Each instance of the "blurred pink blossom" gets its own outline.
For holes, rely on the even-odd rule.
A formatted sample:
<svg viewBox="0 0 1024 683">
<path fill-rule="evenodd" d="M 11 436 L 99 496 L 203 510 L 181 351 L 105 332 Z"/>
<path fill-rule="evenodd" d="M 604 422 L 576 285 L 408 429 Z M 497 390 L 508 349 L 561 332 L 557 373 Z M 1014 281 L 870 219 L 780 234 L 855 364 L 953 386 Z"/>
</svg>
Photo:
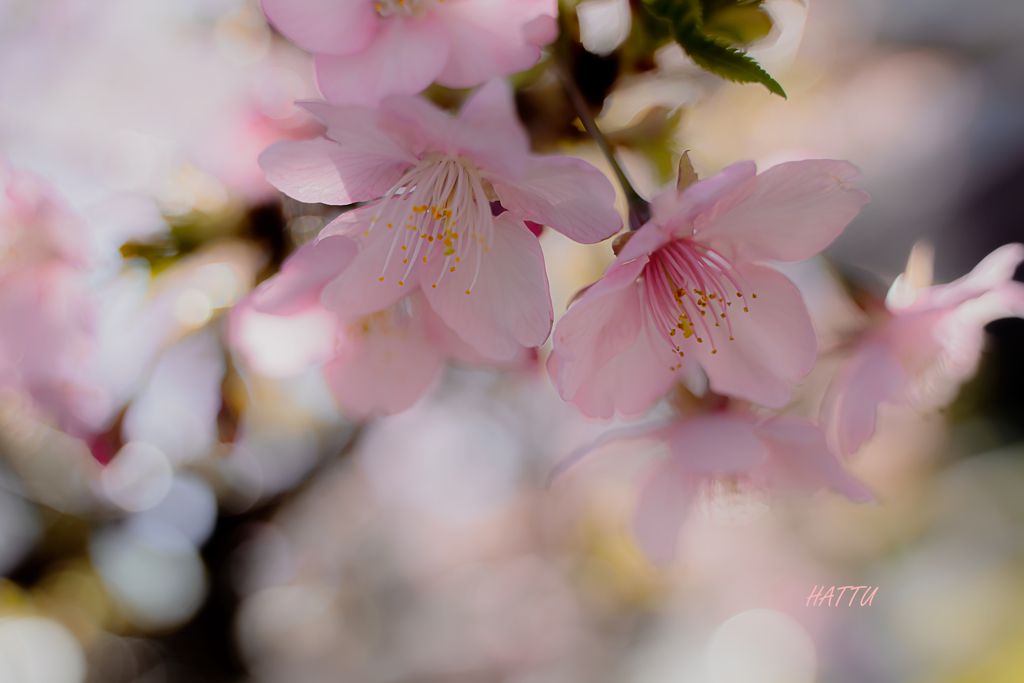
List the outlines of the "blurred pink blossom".
<svg viewBox="0 0 1024 683">
<path fill-rule="evenodd" d="M 381 310 L 354 316 L 342 316 L 324 309 L 319 296 L 327 283 L 352 263 L 359 248 L 349 236 L 332 236 L 302 246 L 283 266 L 281 272 L 260 286 L 255 292 L 232 311 L 231 328 L 232 344 L 255 370 L 268 375 L 293 375 L 321 362 L 329 386 L 342 407 L 353 416 L 364 418 L 374 414 L 393 414 L 411 407 L 432 385 L 447 358 L 475 365 L 494 364 L 471 348 L 439 319 L 418 290 Z M 532 353 L 521 347 L 514 357 L 499 364 L 506 368 L 528 366 L 535 358 Z"/>
<path fill-rule="evenodd" d="M 634 533 L 645 551 L 654 561 L 665 562 L 673 558 L 680 529 L 690 509 L 702 497 L 709 508 L 729 503 L 728 498 L 740 498 L 755 492 L 786 491 L 815 491 L 826 486 L 858 502 L 873 500 L 872 494 L 844 471 L 827 445 L 823 431 L 814 422 L 791 416 L 761 417 L 741 409 L 728 408 L 692 417 L 677 417 L 669 422 L 611 430 L 594 443 L 576 451 L 563 461 L 552 474 L 552 478 L 559 476 L 597 448 L 614 441 L 648 439 L 665 442 L 669 456 L 652 466 L 643 477 L 634 519 Z"/>
<path fill-rule="evenodd" d="M 388 98 L 378 112 L 360 107 L 334 107 L 321 103 L 306 103 L 305 108 L 327 125 L 327 137 L 305 142 L 282 141 L 270 147 L 259 159 L 271 183 L 299 201 L 344 204 L 377 199 L 374 204 L 345 214 L 325 229 L 321 236 L 344 234 L 358 241 L 360 249 L 350 265 L 339 268 L 322 293 L 323 306 L 345 317 L 358 317 L 386 309 L 419 287 L 433 310 L 470 345 L 489 358 L 510 360 L 524 347 L 540 346 L 550 333 L 552 310 L 541 248 L 524 220 L 550 226 L 578 242 L 591 243 L 607 238 L 621 229 L 621 218 L 614 208 L 614 191 L 606 176 L 585 162 L 570 157 L 535 157 L 530 154 L 527 135 L 516 117 L 511 91 L 506 83 L 493 80 L 474 94 L 454 119 L 421 98 Z M 497 198 L 507 211 L 494 217 L 490 205 Z"/>
<path fill-rule="evenodd" d="M 291 0 L 262 0 L 263 9 L 270 22 L 287 37 L 315 54 L 316 78 L 325 97 L 333 103 L 375 106 L 384 96 L 417 94 L 433 82 L 455 89 L 477 86 L 492 77 L 509 75 L 532 68 L 541 56 L 540 46 L 552 42 L 557 35 L 557 2 L 550 0 Z"/>
<path fill-rule="evenodd" d="M 94 345 L 94 302 L 83 272 L 94 258 L 89 248 L 90 238 L 84 223 L 62 206 L 42 180 L 33 175 L 15 170 L 0 159 L 0 340 L 0 386 L 23 392 L 32 398 L 37 407 L 72 433 L 81 430 L 83 421 L 89 421 L 90 398 L 94 392 L 83 371 Z"/>
<path fill-rule="evenodd" d="M 960 385 L 976 371 L 985 338 L 984 326 L 999 318 L 1024 316 L 1024 284 L 1013 281 L 1015 269 L 1024 259 L 1024 244 L 1009 244 L 997 249 L 979 263 L 969 274 L 949 284 L 915 288 L 904 274 L 897 278 L 888 294 L 882 323 L 862 339 L 830 388 L 823 405 L 823 413 L 827 420 L 830 443 L 842 456 L 852 455 L 875 433 L 878 404 L 936 407 L 951 401 Z"/>
<path fill-rule="evenodd" d="M 788 279 L 761 261 L 796 261 L 813 256 L 829 245 L 869 199 L 867 193 L 850 187 L 860 174 L 848 162 L 821 160 L 784 163 L 757 176 L 754 162 L 739 162 L 710 178 L 696 182 L 681 193 L 669 189 L 652 201 L 653 219 L 632 235 L 602 279 L 588 289 L 557 324 L 548 369 L 564 399 L 574 402 L 587 416 L 609 418 L 616 412 L 640 414 L 665 393 L 687 361 L 698 360 L 716 393 L 740 397 L 778 409 L 790 399 L 792 382 L 798 382 L 812 369 L 817 345 L 811 320 L 799 292 Z"/>
</svg>

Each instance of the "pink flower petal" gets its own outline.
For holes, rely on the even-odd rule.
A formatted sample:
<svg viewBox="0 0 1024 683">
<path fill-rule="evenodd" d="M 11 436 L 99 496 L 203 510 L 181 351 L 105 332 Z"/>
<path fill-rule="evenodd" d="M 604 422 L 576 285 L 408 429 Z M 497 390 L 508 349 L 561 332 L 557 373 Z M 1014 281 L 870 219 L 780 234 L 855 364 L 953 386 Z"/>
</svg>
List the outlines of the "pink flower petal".
<svg viewBox="0 0 1024 683">
<path fill-rule="evenodd" d="M 745 473 L 765 462 L 769 455 L 768 449 L 756 436 L 752 416 L 722 412 L 712 413 L 689 419 L 681 419 L 668 430 L 667 437 L 672 459 L 679 467 L 688 471 L 709 475 Z"/>
<path fill-rule="evenodd" d="M 739 161 L 707 178 L 697 181 L 681 193 L 677 193 L 674 187 L 665 190 L 654 197 L 651 202 L 652 221 L 664 227 L 668 233 L 680 237 L 691 237 L 693 218 L 700 213 L 709 209 L 722 197 L 742 187 L 756 176 L 756 164 L 751 161 Z"/>
<path fill-rule="evenodd" d="M 648 256 L 666 244 L 674 239 L 670 232 L 654 221 L 650 221 L 630 235 L 628 241 L 618 254 L 615 263 L 619 264 L 631 261 L 641 256 Z"/>
<path fill-rule="evenodd" d="M 968 274 L 949 284 L 930 287 L 919 291 L 914 304 L 913 308 L 954 306 L 976 297 L 1004 283 L 1011 281 L 1019 264 L 1024 260 L 1024 244 L 1005 244 L 988 255 Z"/>
<path fill-rule="evenodd" d="M 371 217 L 374 207 L 370 206 L 343 215 L 324 228 L 323 235 L 344 234 L 356 240 L 360 247 L 357 255 L 346 269 L 324 287 L 321 297 L 321 303 L 325 308 L 346 317 L 366 315 L 389 307 L 415 290 L 419 283 L 420 262 L 403 263 L 404 258 L 410 258 L 395 245 L 393 231 L 381 224 L 369 230 Z"/>
<path fill-rule="evenodd" d="M 873 500 L 873 495 L 860 483 L 843 470 L 835 456 L 828 448 L 824 434 L 818 426 L 805 419 L 789 416 L 780 416 L 768 420 L 757 427 L 758 437 L 770 448 L 771 458 L 767 474 L 768 484 L 774 489 L 799 489 L 813 491 L 825 486 L 829 487 L 855 501 L 862 502 Z"/>
<path fill-rule="evenodd" d="M 445 358 L 468 365 L 509 370 L 523 369 L 536 364 L 536 355 L 533 350 L 522 346 L 512 358 L 499 360 L 490 358 L 473 347 L 448 326 L 429 305 L 423 305 L 420 314 L 426 336 Z"/>
<path fill-rule="evenodd" d="M 870 197 L 866 192 L 854 189 L 849 185 L 859 178 L 859 173 L 853 165 L 843 161 L 815 160 L 780 164 L 757 176 L 718 201 L 713 207 L 695 218 L 696 239 L 716 250 L 734 263 L 764 260 L 794 261 L 810 257 L 825 249 L 857 214 Z"/>
<path fill-rule="evenodd" d="M 261 0 L 263 11 L 272 25 L 289 39 L 311 52 L 341 55 L 353 54 L 364 49 L 376 37 L 381 21 L 374 9 L 372 2 L 365 0 Z"/>
<path fill-rule="evenodd" d="M 641 310 L 637 279 L 647 262 L 645 257 L 609 270 L 603 278 L 590 287 L 559 321 L 554 331 L 552 359 L 547 362 L 549 370 L 563 400 L 573 401 L 581 386 L 617 355 L 634 345 L 641 330 Z"/>
<path fill-rule="evenodd" d="M 584 415 L 594 418 L 609 419 L 617 412 L 624 416 L 637 416 L 649 410 L 681 377 L 685 367 L 674 370 L 670 369 L 679 364 L 679 359 L 661 336 L 653 330 L 650 322 L 646 321 L 634 343 L 598 369 L 582 383 L 572 400 Z"/>
<path fill-rule="evenodd" d="M 480 168 L 507 178 L 520 178 L 526 170 L 530 157 L 530 146 L 528 134 L 519 120 L 515 107 L 512 89 L 508 83 L 501 79 L 495 79 L 486 83 L 473 94 L 462 108 L 457 119 L 458 152 L 473 159 Z"/>
<path fill-rule="evenodd" d="M 365 318 L 362 326 L 354 326 L 346 343 L 342 343 L 337 357 L 326 364 L 324 370 L 328 383 L 341 406 L 355 417 L 365 418 L 375 414 L 391 415 L 411 407 L 432 385 L 442 365 L 443 359 L 433 344 L 428 343 L 417 315 L 423 298 L 416 296 L 392 309 Z"/>
<path fill-rule="evenodd" d="M 541 15 L 524 25 L 523 30 L 524 39 L 530 44 L 543 46 L 553 42 L 559 36 L 559 30 L 557 18 L 553 16 Z"/>
<path fill-rule="evenodd" d="M 746 263 L 736 269 L 749 286 L 745 289 L 746 301 L 735 299 L 727 314 L 734 341 L 729 340 L 730 333 L 726 320 L 715 320 L 713 315 L 700 317 L 694 323 L 694 336 L 679 342 L 687 357 L 691 354 L 699 360 L 709 378 L 711 388 L 718 393 L 747 399 L 772 408 L 779 408 L 787 403 L 791 394 L 790 382 L 799 382 L 812 368 L 816 354 L 816 341 L 811 319 L 799 291 L 787 278 L 771 268 Z M 749 312 L 743 312 L 744 305 L 749 306 Z"/>
<path fill-rule="evenodd" d="M 554 465 L 546 481 L 549 486 L 592 454 L 608 444 L 616 442 L 649 439 L 664 440 L 667 433 L 672 427 L 672 423 L 663 421 L 638 424 L 633 424 L 615 429 L 608 430 L 592 441 L 577 448 Z"/>
<path fill-rule="evenodd" d="M 344 205 L 380 197 L 397 182 L 409 163 L 379 156 L 367 151 L 347 148 L 325 138 L 309 141 L 280 141 L 267 148 L 259 157 L 259 163 L 270 183 L 289 196 L 302 202 Z"/>
<path fill-rule="evenodd" d="M 543 257 L 538 241 L 522 222 L 507 212 L 495 217 L 493 236 L 488 253 L 471 247 L 457 265 L 454 257 L 445 257 L 439 248 L 433 251 L 421 274 L 422 288 L 432 307 L 450 327 L 485 356 L 497 359 L 511 358 L 524 346 L 532 347 L 542 345 L 550 332 L 553 315 Z"/>
<path fill-rule="evenodd" d="M 638 503 L 634 514 L 633 527 L 634 535 L 646 555 L 654 562 L 664 564 L 674 560 L 679 534 L 688 512 L 697 498 L 700 482 L 699 478 L 687 472 L 671 459 L 654 465 L 645 475 L 638 494 Z"/>
<path fill-rule="evenodd" d="M 410 95 L 420 92 L 434 81 L 447 63 L 449 54 L 449 37 L 444 23 L 432 14 L 416 18 L 390 17 L 384 24 L 375 39 L 365 50 L 343 56 L 316 54 L 315 63 L 318 85 L 325 98 L 336 105 L 357 104 L 373 108 L 384 98 L 391 95 Z"/>
<path fill-rule="evenodd" d="M 834 382 L 825 400 L 825 407 L 830 441 L 833 447 L 842 457 L 850 457 L 875 433 L 878 405 L 883 402 L 892 402 L 903 396 L 910 379 L 884 339 L 871 337 L 862 342 Z"/>
<path fill-rule="evenodd" d="M 303 245 L 283 263 L 280 272 L 262 283 L 251 295 L 253 310 L 276 315 L 290 315 L 312 306 L 318 306 L 321 292 L 325 284 L 345 269 L 357 255 L 358 247 L 355 241 L 345 236 L 333 236 Z"/>
<path fill-rule="evenodd" d="M 610 181 L 598 170 L 586 162 L 568 157 L 542 157 L 533 161 L 527 168 L 525 177 L 517 182 L 491 175 L 487 175 L 505 208 L 522 219 L 528 219 L 555 229 L 575 241 L 587 244 L 599 242 L 617 233 L 622 227 L 622 219 L 614 207 L 615 193 Z"/>
<path fill-rule="evenodd" d="M 475 0 L 470 2 L 450 2 L 439 4 L 434 11 L 446 24 L 451 36 L 451 50 L 447 64 L 437 79 L 440 84 L 454 88 L 472 87 L 496 76 L 505 76 L 532 68 L 540 57 L 539 43 L 531 41 L 552 39 L 558 30 L 552 25 L 557 14 L 557 3 L 550 0 Z M 545 23 L 535 23 L 542 15 L 551 18 Z"/>
<path fill-rule="evenodd" d="M 418 163 L 414 126 L 398 117 L 381 111 L 359 106 L 336 106 L 320 101 L 300 101 L 295 104 L 305 110 L 328 129 L 324 136 L 344 146 L 347 153 L 372 160 L 376 157 L 381 165 L 400 163 L 411 165 Z"/>
</svg>

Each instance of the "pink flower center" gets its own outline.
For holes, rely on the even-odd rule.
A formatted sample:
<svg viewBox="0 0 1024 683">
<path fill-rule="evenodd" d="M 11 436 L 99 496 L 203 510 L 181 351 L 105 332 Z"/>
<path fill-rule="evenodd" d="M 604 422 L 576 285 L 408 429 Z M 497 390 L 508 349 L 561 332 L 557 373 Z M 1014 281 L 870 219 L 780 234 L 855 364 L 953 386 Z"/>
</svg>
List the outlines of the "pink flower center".
<svg viewBox="0 0 1024 683">
<path fill-rule="evenodd" d="M 678 344 L 679 337 L 688 338 L 695 335 L 698 343 L 702 343 L 707 335 L 713 354 L 717 352 L 711 327 L 726 327 L 730 342 L 734 340 L 730 316 L 735 313 L 734 303 L 742 304 L 742 312 L 749 311 L 745 292 L 750 289 L 731 263 L 719 253 L 690 239 L 680 239 L 667 244 L 651 254 L 643 273 L 643 294 L 648 308 L 659 331 L 671 345 L 680 358 L 684 355 Z M 681 363 L 670 368 L 678 369 Z"/>
<path fill-rule="evenodd" d="M 403 287 L 416 263 L 426 264 L 430 256 L 438 249 L 445 258 L 439 278 L 431 286 L 435 288 L 447 273 L 454 273 L 471 250 L 475 250 L 475 270 L 472 282 L 465 293 L 469 295 L 478 278 L 483 254 L 489 251 L 494 225 L 489 196 L 493 190 L 470 159 L 431 152 L 423 156 L 419 164 L 407 172 L 380 201 L 365 236 L 373 230 L 389 230 L 392 234 L 392 243 L 379 279 L 382 283 L 392 259 L 400 259 L 407 267 L 398 284 Z"/>
</svg>

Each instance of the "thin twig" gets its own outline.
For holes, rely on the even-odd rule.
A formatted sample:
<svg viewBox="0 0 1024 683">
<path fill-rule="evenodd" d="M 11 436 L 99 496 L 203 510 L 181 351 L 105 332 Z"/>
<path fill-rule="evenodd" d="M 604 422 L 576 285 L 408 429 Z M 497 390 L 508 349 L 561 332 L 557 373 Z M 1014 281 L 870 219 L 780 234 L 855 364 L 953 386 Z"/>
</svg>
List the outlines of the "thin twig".
<svg viewBox="0 0 1024 683">
<path fill-rule="evenodd" d="M 610 165 L 626 197 L 629 210 L 629 229 L 633 231 L 637 230 L 650 219 L 649 203 L 641 197 L 632 186 L 617 160 L 606 138 L 597 125 L 574 79 L 567 68 L 564 59 L 555 59 L 555 69 L 559 79 L 567 95 L 586 131 L 598 146 Z"/>
</svg>

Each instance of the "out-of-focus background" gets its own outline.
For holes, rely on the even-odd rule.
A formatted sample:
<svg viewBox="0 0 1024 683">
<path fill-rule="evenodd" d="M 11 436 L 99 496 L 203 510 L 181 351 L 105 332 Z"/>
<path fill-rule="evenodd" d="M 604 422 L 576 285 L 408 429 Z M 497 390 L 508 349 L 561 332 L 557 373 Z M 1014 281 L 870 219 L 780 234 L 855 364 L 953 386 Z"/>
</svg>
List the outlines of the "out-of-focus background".
<svg viewBox="0 0 1024 683">
<path fill-rule="evenodd" d="M 271 141 L 315 136 L 319 130 L 291 102 L 318 97 L 308 56 L 271 31 L 255 0 L 0 0 L 0 151 L 12 167 L 41 176 L 82 221 L 87 262 L 80 285 L 95 313 L 96 345 L 80 372 L 91 393 L 79 432 L 66 434 L 14 391 L 0 398 L 0 683 L 305 682 L 715 682 L 772 683 L 912 681 L 1017 683 L 1024 675 L 1024 320 L 993 322 L 978 375 L 942 413 L 883 408 L 878 434 L 849 466 L 877 495 L 878 503 L 858 506 L 830 493 L 690 515 L 673 566 L 650 565 L 628 535 L 636 476 L 657 452 L 611 447 L 548 490 L 544 483 L 553 462 L 604 431 L 558 399 L 541 367 L 501 374 L 452 366 L 425 399 L 404 414 L 359 425 L 339 413 L 317 369 L 257 318 L 232 321 L 230 308 L 338 211 L 282 199 L 263 179 L 255 158 Z M 762 168 L 795 158 L 844 158 L 860 166 L 872 201 L 825 256 L 787 270 L 804 292 L 823 340 L 838 339 L 863 316 L 854 299 L 880 299 L 920 238 L 934 245 L 936 281 L 962 276 L 994 247 L 1024 238 L 1024 5 L 1013 0 L 767 0 L 775 28 L 749 50 L 789 94 L 786 101 L 758 86 L 731 84 L 699 71 L 676 46 L 662 47 L 641 70 L 615 46 L 629 32 L 627 4 L 593 0 L 577 14 L 589 52 L 578 56 L 576 78 L 597 112 L 641 194 L 649 195 L 670 181 L 676 159 L 687 148 L 701 176 L 748 157 Z M 608 168 L 549 92 L 558 85 L 542 69 L 516 78 L 520 113 L 538 150 L 572 153 Z M 613 258 L 608 244 L 581 247 L 549 231 L 542 235 L 556 313 Z M 871 605 L 807 606 L 807 597 L 822 586 L 877 586 Z M 840 360 L 825 353 L 800 394 L 809 405 L 819 399 Z"/>
</svg>

